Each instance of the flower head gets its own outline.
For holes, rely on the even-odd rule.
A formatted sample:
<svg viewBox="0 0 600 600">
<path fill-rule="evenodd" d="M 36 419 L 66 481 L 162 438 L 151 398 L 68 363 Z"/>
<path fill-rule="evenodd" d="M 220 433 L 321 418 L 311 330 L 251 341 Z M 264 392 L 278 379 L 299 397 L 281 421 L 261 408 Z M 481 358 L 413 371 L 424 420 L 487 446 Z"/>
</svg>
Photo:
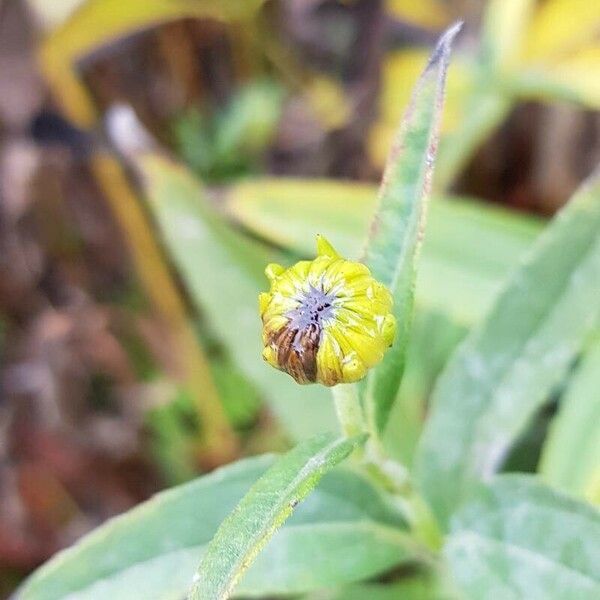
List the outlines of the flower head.
<svg viewBox="0 0 600 600">
<path fill-rule="evenodd" d="M 299 383 L 304 384 L 317 382 L 327 386 L 358 381 L 363 378 L 369 368 L 381 361 L 386 350 L 393 342 L 396 326 L 395 317 L 391 314 L 392 300 L 390 292 L 372 277 L 368 268 L 362 264 L 341 258 L 325 238 L 317 236 L 318 257 L 311 261 L 300 261 L 288 269 L 276 264 L 268 265 L 265 272 L 271 284 L 270 291 L 259 295 L 260 314 L 263 324 L 263 358 L 274 367 L 288 373 Z"/>
</svg>

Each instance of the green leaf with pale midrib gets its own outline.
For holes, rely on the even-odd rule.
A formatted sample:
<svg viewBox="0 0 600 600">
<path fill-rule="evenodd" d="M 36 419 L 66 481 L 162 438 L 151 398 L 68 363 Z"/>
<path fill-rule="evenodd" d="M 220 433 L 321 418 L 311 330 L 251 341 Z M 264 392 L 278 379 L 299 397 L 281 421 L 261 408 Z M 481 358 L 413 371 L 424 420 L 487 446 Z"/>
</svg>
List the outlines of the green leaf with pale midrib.
<svg viewBox="0 0 600 600">
<path fill-rule="evenodd" d="M 58 555 L 34 574 L 21 591 L 23 600 L 52 600 L 68 597 L 79 600 L 113 599 L 118 600 L 181 598 L 185 595 L 202 554 L 218 526 L 252 484 L 274 461 L 273 455 L 240 461 L 209 475 L 161 494 L 122 516 L 111 520 L 66 551 Z M 321 483 L 270 542 L 241 582 L 240 593 L 251 594 L 301 592 L 323 587 L 345 584 L 360 578 L 370 578 L 412 556 L 414 548 L 406 533 L 406 525 L 386 497 L 363 477 L 346 469 L 337 469 L 325 476 Z M 318 558 L 329 553 L 338 556 L 340 560 L 327 569 L 329 563 Z M 287 557 L 291 552 L 297 553 L 295 561 L 276 561 L 276 557 Z M 303 570 L 311 576 L 303 576 Z"/>
<path fill-rule="evenodd" d="M 564 376 L 570 364 L 593 327 L 600 312 L 600 299 L 597 293 L 597 282 L 600 277 L 600 183 L 595 177 L 578 192 L 570 204 L 539 239 L 526 260 L 508 281 L 484 322 L 472 332 L 456 352 L 437 383 L 433 397 L 433 408 L 422 437 L 417 457 L 420 485 L 444 525 L 449 515 L 479 478 L 496 470 L 513 442 L 523 430 L 529 418 Z"/>
<path fill-rule="evenodd" d="M 573 376 L 568 388 L 560 402 L 559 412 L 554 418 L 544 445 L 539 470 L 547 481 L 565 490 L 582 497 L 586 497 L 591 501 L 600 503 L 600 491 L 598 487 L 600 479 L 600 341 L 599 339 L 587 351 Z"/>
<path fill-rule="evenodd" d="M 480 489 L 459 511 L 452 521 L 451 530 L 444 551 L 456 581 L 472 597 L 481 597 L 487 592 L 495 597 L 538 600 L 557 598 L 563 600 L 592 600 L 600 595 L 600 548 L 597 542 L 600 537 L 600 514 L 590 507 L 561 495 L 546 487 L 531 476 L 498 476 L 490 486 Z"/>
<path fill-rule="evenodd" d="M 370 268 L 373 277 L 390 288 L 394 298 L 393 312 L 397 320 L 396 340 L 380 364 L 368 374 L 364 391 L 364 403 L 370 430 L 376 435 L 382 435 L 387 423 L 392 405 L 399 388 L 405 365 L 407 344 L 412 320 L 416 267 L 416 263 L 425 227 L 426 209 L 436 155 L 448 64 L 452 42 L 462 25 L 457 23 L 444 33 L 414 90 L 412 99 L 389 155 L 379 194 L 378 205 L 374 215 L 362 262 Z"/>
<path fill-rule="evenodd" d="M 323 434 L 301 443 L 278 460 L 253 486 L 219 528 L 209 545 L 199 567 L 189 596 L 191 600 L 220 600 L 228 597 L 241 577 L 273 534 L 291 514 L 296 505 L 312 490 L 324 474 L 347 457 L 354 449 L 365 441 L 365 435 L 352 438 L 339 438 L 332 434 Z"/>
<path fill-rule="evenodd" d="M 268 545 L 242 579 L 234 596 L 254 597 L 301 593 L 327 586 L 363 580 L 399 565 L 406 560 L 413 560 L 419 555 L 412 552 L 414 545 L 408 534 L 389 525 L 360 520 L 347 522 L 313 523 L 285 526 L 277 533 L 272 545 Z M 207 548 L 207 544 L 183 548 L 134 564 L 108 577 L 99 579 L 90 585 L 67 596 L 70 600 L 96 600 L 107 598 L 115 600 L 182 598 L 189 587 L 192 574 Z M 322 566 L 334 552 L 337 558 L 327 569 Z M 298 560 L 289 561 L 290 551 L 298 555 Z M 284 557 L 286 564 L 276 561 L 279 555 Z M 345 548 L 357 548 L 351 555 Z M 312 551 L 308 554 L 301 551 L 307 547 Z M 333 538 L 335 543 L 328 544 Z"/>
<path fill-rule="evenodd" d="M 288 552 L 280 553 L 276 545 L 268 544 L 242 579 L 234 595 L 260 597 L 302 593 L 316 589 L 366 580 L 408 562 L 414 562 L 423 556 L 408 532 L 377 523 L 357 520 L 353 522 L 315 524 L 284 526 L 273 538 L 281 547 L 283 538 Z"/>
</svg>

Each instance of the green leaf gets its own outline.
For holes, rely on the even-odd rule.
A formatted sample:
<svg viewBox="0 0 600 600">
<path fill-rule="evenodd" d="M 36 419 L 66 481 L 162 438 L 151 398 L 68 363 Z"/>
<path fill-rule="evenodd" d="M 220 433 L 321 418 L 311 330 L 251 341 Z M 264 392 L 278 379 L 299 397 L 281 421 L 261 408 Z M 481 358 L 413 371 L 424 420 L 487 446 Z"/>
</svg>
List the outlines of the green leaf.
<svg viewBox="0 0 600 600">
<path fill-rule="evenodd" d="M 139 598 L 182 598 L 190 584 L 193 571 L 204 546 L 209 542 L 220 523 L 248 489 L 273 463 L 273 456 L 265 456 L 243 461 L 216 471 L 212 474 L 162 493 L 125 514 L 111 520 L 85 537 L 72 547 L 58 554 L 30 577 L 20 591 L 22 600 L 54 600 L 69 596 L 77 600 L 103 598 L 120 599 L 131 598 L 132 590 L 136 590 Z M 191 554 L 194 559 L 192 563 L 186 557 Z"/>
<path fill-rule="evenodd" d="M 513 442 L 522 433 L 530 418 L 562 379 L 597 321 L 600 310 L 598 283 L 600 279 L 600 180 L 594 176 L 576 195 L 540 238 L 521 266 L 510 277 L 485 320 L 473 330 L 455 353 L 438 380 L 433 394 L 432 407 L 417 453 L 417 469 L 420 486 L 442 524 L 446 525 L 449 516 L 478 480 L 490 476 L 500 467 Z"/>
<path fill-rule="evenodd" d="M 600 597 L 600 514 L 591 507 L 562 496 L 527 476 L 499 476 L 489 487 L 481 489 L 454 517 L 444 551 L 455 580 L 470 598 L 496 598 L 504 600 L 594 600 Z"/>
<path fill-rule="evenodd" d="M 587 351 L 578 367 L 560 404 L 559 412 L 554 419 L 544 447 L 539 470 L 543 477 L 550 483 L 570 492 L 600 504 L 600 403 L 599 399 L 600 383 L 600 339 Z"/>
<path fill-rule="evenodd" d="M 274 463 L 274 456 L 264 456 L 238 462 L 192 482 L 162 493 L 125 514 L 110 521 L 85 537 L 71 548 L 59 554 L 36 572 L 20 591 L 22 600 L 52 600 L 68 596 L 73 600 L 131 600 L 136 597 L 150 600 L 183 598 L 191 583 L 192 576 L 207 545 L 222 521 L 256 480 Z M 246 595 L 301 593 L 320 588 L 341 585 L 373 577 L 413 557 L 404 522 L 385 496 L 363 477 L 346 469 L 337 469 L 324 476 L 319 486 L 275 535 L 241 582 L 239 593 Z"/>
<path fill-rule="evenodd" d="M 358 446 L 366 441 L 366 436 L 357 436 L 353 438 L 338 438 L 333 434 L 323 434 L 301 443 L 282 457 L 256 482 L 231 514 L 222 524 L 210 543 L 199 567 L 189 598 L 193 600 L 220 600 L 229 597 L 236 584 L 270 538 L 291 514 L 296 505 L 307 496 L 326 472 L 342 461 Z"/>
<path fill-rule="evenodd" d="M 432 199 L 416 284 L 416 307 L 446 315 L 452 320 L 468 326 L 479 320 L 488 309 L 501 281 L 514 266 L 542 228 L 542 221 L 471 199 L 448 197 Z M 228 193 L 227 206 L 232 217 L 256 234 L 306 257 L 314 255 L 314 236 L 321 232 L 343 255 L 353 259 L 357 258 L 357 250 L 367 231 L 369 217 L 374 209 L 377 192 L 375 186 L 356 183 L 349 184 L 333 180 L 312 180 L 288 178 L 261 178 L 247 180 L 233 186 Z"/>
<path fill-rule="evenodd" d="M 430 312 L 416 312 L 410 337 L 406 368 L 399 393 L 392 409 L 384 438 L 384 447 L 391 457 L 397 459 L 408 468 L 412 467 L 413 457 L 424 423 L 427 401 L 436 380 L 453 351 L 466 334 L 466 329 L 448 320 L 445 316 Z"/>
<path fill-rule="evenodd" d="M 426 209 L 436 152 L 444 97 L 446 76 L 452 43 L 462 25 L 454 24 L 441 38 L 415 89 L 411 103 L 404 117 L 389 156 L 379 194 L 378 204 L 372 223 L 363 258 L 375 278 L 390 288 L 394 298 L 394 312 L 397 322 L 396 341 L 381 363 L 367 376 L 365 407 L 370 429 L 375 435 L 383 433 L 404 371 L 407 343 L 412 320 L 416 264 L 426 221 Z"/>
<path fill-rule="evenodd" d="M 209 324 L 227 350 L 230 357 L 244 374 L 255 383 L 287 430 L 295 439 L 301 439 L 322 431 L 335 429 L 334 411 L 327 390 L 318 386 L 299 386 L 288 376 L 266 365 L 262 359 L 261 324 L 258 312 L 258 294 L 266 288 L 267 282 L 262 270 L 273 259 L 264 248 L 253 243 L 230 228 L 216 213 L 214 207 L 210 206 L 198 181 L 183 167 L 157 155 L 147 155 L 134 157 L 151 211 L 167 249 L 197 307 L 207 315 Z"/>
<path fill-rule="evenodd" d="M 387 584 L 366 584 L 349 586 L 337 590 L 318 592 L 305 597 L 301 600 L 424 600 L 454 600 L 456 596 L 443 590 L 440 585 L 432 576 L 425 573 L 418 573 Z"/>
<path fill-rule="evenodd" d="M 301 593 L 370 579 L 397 566 L 421 558 L 421 552 L 407 530 L 407 525 L 380 490 L 356 473 L 343 469 L 336 469 L 324 477 L 321 482 L 267 545 L 241 581 L 238 590 L 239 595 L 264 596 Z"/>
</svg>

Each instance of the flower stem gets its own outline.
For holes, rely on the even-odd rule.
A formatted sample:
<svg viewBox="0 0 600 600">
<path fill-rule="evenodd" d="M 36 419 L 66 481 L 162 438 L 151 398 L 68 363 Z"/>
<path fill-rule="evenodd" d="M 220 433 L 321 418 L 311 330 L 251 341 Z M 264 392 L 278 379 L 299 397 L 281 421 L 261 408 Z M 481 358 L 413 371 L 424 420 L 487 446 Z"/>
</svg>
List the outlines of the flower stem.
<svg viewBox="0 0 600 600">
<path fill-rule="evenodd" d="M 443 542 L 443 537 L 438 525 L 428 506 L 413 485 L 410 475 L 404 466 L 397 462 L 379 454 L 375 446 L 371 445 L 368 457 L 367 468 L 391 492 L 402 509 L 416 537 L 430 550 L 436 552 L 440 550 Z"/>
<path fill-rule="evenodd" d="M 366 432 L 366 425 L 362 408 L 359 399 L 356 386 L 355 384 L 340 384 L 333 387 L 332 390 L 337 416 L 341 429 L 345 436 L 350 437 Z"/>
<path fill-rule="evenodd" d="M 367 471 L 376 480 L 394 496 L 396 501 L 401 507 L 417 539 L 427 548 L 431 551 L 436 552 L 440 550 L 443 541 L 440 529 L 428 506 L 414 487 L 409 474 L 405 467 L 396 461 L 386 457 L 380 441 L 372 437 L 367 446 L 366 455 L 364 449 L 354 457 L 360 459 Z M 333 387 L 332 391 L 338 420 L 343 433 L 347 438 L 369 431 L 363 409 L 360 402 L 356 384 L 340 384 Z"/>
</svg>

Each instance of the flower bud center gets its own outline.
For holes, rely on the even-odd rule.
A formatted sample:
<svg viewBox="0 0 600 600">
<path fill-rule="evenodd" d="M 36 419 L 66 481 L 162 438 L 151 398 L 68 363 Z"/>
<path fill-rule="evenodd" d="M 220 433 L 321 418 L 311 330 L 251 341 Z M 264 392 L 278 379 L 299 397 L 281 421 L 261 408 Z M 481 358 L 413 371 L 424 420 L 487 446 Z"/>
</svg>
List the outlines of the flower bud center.
<svg viewBox="0 0 600 600">
<path fill-rule="evenodd" d="M 294 310 L 289 311 L 287 316 L 290 320 L 289 327 L 293 329 L 303 330 L 312 325 L 317 327 L 320 333 L 323 325 L 323 322 L 334 317 L 334 310 L 333 303 L 336 297 L 332 294 L 329 294 L 320 289 L 310 286 L 308 291 L 304 291 L 297 297 L 299 304 Z"/>
</svg>

